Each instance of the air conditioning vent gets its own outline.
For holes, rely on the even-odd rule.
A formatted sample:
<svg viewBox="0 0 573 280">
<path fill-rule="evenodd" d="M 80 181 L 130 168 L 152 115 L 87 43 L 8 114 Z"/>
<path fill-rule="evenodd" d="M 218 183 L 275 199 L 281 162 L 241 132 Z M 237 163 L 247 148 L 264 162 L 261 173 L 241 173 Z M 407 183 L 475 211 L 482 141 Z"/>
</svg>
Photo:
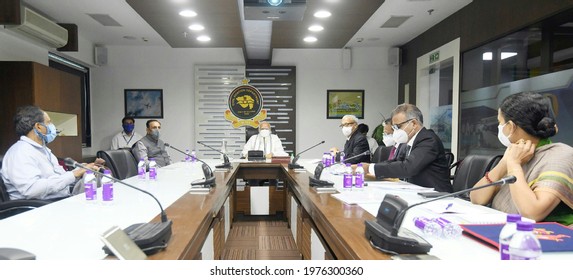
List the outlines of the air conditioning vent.
<svg viewBox="0 0 573 280">
<path fill-rule="evenodd" d="M 43 43 L 50 47 L 57 48 L 65 46 L 68 40 L 68 31 L 54 22 L 26 7 L 23 7 L 22 25 L 13 26 L 6 26 L 11 30 L 30 38 L 34 39 Z"/>
</svg>

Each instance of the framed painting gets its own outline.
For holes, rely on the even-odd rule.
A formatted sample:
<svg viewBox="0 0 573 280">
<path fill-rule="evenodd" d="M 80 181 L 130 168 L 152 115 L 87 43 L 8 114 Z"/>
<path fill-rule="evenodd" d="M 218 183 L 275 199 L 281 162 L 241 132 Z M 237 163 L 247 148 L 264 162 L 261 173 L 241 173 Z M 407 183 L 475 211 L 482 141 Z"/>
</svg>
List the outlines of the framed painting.
<svg viewBox="0 0 573 280">
<path fill-rule="evenodd" d="M 163 89 L 125 89 L 124 93 L 125 95 L 125 116 L 131 116 L 134 118 L 143 118 L 147 119 L 154 118 L 163 118 Z"/>
<path fill-rule="evenodd" d="M 364 98 L 365 90 L 327 90 L 327 119 L 341 119 L 345 115 L 355 115 L 357 118 L 362 119 L 364 118 Z"/>
</svg>

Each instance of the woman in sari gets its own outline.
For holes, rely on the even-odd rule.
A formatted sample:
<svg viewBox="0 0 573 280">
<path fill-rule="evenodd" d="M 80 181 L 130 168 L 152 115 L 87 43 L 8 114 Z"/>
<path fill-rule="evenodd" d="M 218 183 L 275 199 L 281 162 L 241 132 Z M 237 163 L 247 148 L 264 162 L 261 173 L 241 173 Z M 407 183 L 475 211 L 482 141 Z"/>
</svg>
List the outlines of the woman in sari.
<svg viewBox="0 0 573 280">
<path fill-rule="evenodd" d="M 492 208 L 508 213 L 516 213 L 536 221 L 553 221 L 568 225 L 573 224 L 573 148 L 563 143 L 552 143 L 549 138 L 557 134 L 557 126 L 550 112 L 550 102 L 540 94 L 532 92 L 523 92 L 506 97 L 503 101 L 498 111 L 498 138 L 507 148 L 499 164 L 487 173 L 475 186 L 487 184 L 512 174 L 517 178 L 516 183 L 477 190 L 470 193 L 471 201 L 476 204 L 486 205 L 491 204 Z"/>
</svg>

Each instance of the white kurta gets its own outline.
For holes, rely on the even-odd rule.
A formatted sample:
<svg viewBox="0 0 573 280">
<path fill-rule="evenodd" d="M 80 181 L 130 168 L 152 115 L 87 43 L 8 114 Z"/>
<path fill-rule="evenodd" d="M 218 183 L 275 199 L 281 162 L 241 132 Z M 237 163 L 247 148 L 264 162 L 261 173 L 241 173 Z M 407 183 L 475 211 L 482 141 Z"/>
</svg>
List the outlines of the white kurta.
<svg viewBox="0 0 573 280">
<path fill-rule="evenodd" d="M 252 136 L 246 143 L 242 152 L 242 156 L 246 158 L 248 151 L 255 150 L 259 150 L 263 151 L 265 155 L 272 153 L 273 156 L 288 156 L 284 149 L 281 141 L 276 134 L 271 134 L 270 137 L 263 137 L 259 134 Z"/>
</svg>

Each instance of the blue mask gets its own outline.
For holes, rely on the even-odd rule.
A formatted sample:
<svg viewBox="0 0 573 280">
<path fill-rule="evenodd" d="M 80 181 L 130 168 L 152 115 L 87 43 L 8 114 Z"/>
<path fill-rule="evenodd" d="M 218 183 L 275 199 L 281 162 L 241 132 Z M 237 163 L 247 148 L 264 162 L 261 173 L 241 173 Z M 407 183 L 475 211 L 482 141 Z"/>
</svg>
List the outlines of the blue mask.
<svg viewBox="0 0 573 280">
<path fill-rule="evenodd" d="M 123 124 L 122 126 L 125 132 L 129 134 L 134 130 L 134 124 Z"/>
<path fill-rule="evenodd" d="M 34 129 L 36 133 L 46 144 L 49 143 L 50 143 L 56 138 L 57 134 L 56 128 L 54 124 L 52 123 L 50 123 L 47 127 L 46 125 L 41 123 L 40 125 L 44 126 L 47 130 L 47 134 L 45 135 L 40 132 L 34 128 Z"/>
</svg>

